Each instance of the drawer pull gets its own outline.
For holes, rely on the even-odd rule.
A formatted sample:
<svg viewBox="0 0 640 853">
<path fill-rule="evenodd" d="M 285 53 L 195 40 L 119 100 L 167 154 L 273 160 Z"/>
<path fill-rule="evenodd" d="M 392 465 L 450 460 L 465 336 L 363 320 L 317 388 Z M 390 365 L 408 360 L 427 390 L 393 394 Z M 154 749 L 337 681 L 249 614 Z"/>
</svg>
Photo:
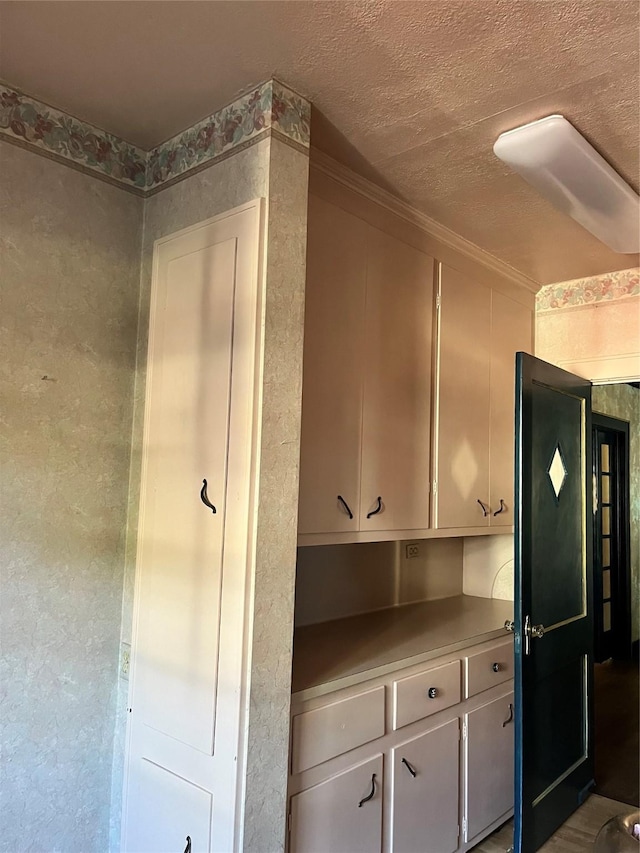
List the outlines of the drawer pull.
<svg viewBox="0 0 640 853">
<path fill-rule="evenodd" d="M 498 510 L 496 510 L 493 514 L 495 518 L 497 516 L 506 510 L 506 506 L 503 499 L 500 499 L 500 506 Z"/>
<path fill-rule="evenodd" d="M 477 502 L 480 506 L 483 512 L 483 516 L 487 518 L 488 512 L 488 510 L 486 505 L 479 499 L 477 499 Z"/>
<path fill-rule="evenodd" d="M 430 699 L 434 699 L 438 696 L 438 692 L 437 688 L 433 687 L 432 687 L 428 689 L 428 696 Z"/>
<path fill-rule="evenodd" d="M 210 501 L 207 494 L 207 480 L 203 478 L 203 485 L 201 490 L 200 495 L 202 501 L 207 507 L 211 509 L 214 514 L 216 513 L 216 509 L 214 505 Z"/>
<path fill-rule="evenodd" d="M 509 702 L 509 717 L 502 724 L 503 728 L 507 726 L 513 719 L 513 704 Z"/>
<path fill-rule="evenodd" d="M 376 508 L 368 513 L 367 514 L 366 518 L 368 519 L 373 516 L 379 514 L 382 509 L 382 503 L 381 496 L 378 496 L 376 500 L 377 500 L 377 504 Z"/>
<path fill-rule="evenodd" d="M 350 519 L 353 519 L 353 514 L 350 508 L 344 499 L 341 495 L 338 495 L 337 498 L 343 506 Z"/>
<path fill-rule="evenodd" d="M 415 770 L 408 761 L 404 758 L 402 758 L 402 762 L 406 767 L 408 771 L 414 779 L 415 777 L 416 779 L 417 774 Z"/>
<path fill-rule="evenodd" d="M 376 775 L 374 772 L 371 779 L 371 791 L 368 796 L 364 797 L 359 803 L 358 806 L 359 808 L 363 806 L 363 804 L 369 801 L 374 797 L 375 793 L 375 783 Z"/>
<path fill-rule="evenodd" d="M 494 673 L 498 673 L 501 669 L 502 668 L 500 664 L 501 663 L 495 662 L 492 665 L 492 669 Z"/>
</svg>

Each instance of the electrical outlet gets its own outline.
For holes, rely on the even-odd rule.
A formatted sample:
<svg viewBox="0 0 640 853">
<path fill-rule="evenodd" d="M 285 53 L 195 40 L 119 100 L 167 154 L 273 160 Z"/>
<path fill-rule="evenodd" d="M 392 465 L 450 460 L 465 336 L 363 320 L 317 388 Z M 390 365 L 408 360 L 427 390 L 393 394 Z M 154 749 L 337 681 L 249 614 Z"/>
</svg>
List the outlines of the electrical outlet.
<svg viewBox="0 0 640 853">
<path fill-rule="evenodd" d="M 129 679 L 131 652 L 131 645 L 127 643 L 121 643 L 120 666 L 120 677 L 126 680 Z"/>
<path fill-rule="evenodd" d="M 410 559 L 419 557 L 420 553 L 420 546 L 416 543 L 406 544 L 406 559 Z"/>
</svg>

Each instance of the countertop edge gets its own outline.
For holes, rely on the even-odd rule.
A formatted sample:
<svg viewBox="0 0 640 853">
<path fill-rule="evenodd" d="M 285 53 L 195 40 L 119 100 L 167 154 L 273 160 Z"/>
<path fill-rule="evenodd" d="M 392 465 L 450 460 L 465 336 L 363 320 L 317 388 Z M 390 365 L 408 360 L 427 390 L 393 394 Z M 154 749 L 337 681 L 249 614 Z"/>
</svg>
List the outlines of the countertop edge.
<svg viewBox="0 0 640 853">
<path fill-rule="evenodd" d="M 428 650 L 422 653 L 394 661 L 375 667 L 335 679 L 292 693 L 292 702 L 299 703 L 313 699 L 387 675 L 392 672 L 397 671 L 438 658 L 457 651 L 505 637 L 504 628 L 498 628 L 484 633 L 461 639 L 447 645 Z"/>
</svg>

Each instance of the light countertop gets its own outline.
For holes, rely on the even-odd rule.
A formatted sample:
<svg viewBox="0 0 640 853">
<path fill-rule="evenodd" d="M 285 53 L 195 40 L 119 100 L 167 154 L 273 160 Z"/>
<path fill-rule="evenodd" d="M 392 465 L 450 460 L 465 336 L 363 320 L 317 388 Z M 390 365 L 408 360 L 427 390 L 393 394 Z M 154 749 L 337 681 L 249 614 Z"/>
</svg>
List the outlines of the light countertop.
<svg viewBox="0 0 640 853">
<path fill-rule="evenodd" d="M 504 636 L 504 621 L 513 618 L 513 602 L 462 595 L 449 598 L 406 605 L 318 624 L 296 628 L 294 641 L 292 692 L 305 700 L 385 674 L 396 668 L 399 662 L 404 666 L 420 663 L 466 646 Z"/>
</svg>

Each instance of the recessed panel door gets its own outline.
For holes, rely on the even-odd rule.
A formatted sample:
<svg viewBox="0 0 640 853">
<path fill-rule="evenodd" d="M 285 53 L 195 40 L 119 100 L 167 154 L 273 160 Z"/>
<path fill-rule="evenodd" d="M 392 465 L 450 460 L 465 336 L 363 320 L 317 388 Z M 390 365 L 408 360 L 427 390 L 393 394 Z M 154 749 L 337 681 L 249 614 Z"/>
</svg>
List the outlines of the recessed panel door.
<svg viewBox="0 0 640 853">
<path fill-rule="evenodd" d="M 459 751 L 460 724 L 458 718 L 408 741 L 393 749 L 391 753 L 393 795 L 392 808 L 391 853 L 452 853 L 458 848 L 459 830 Z"/>
<path fill-rule="evenodd" d="M 516 798 L 515 831 L 516 853 L 534 853 L 582 802 L 593 782 L 591 691 L 593 646 L 592 591 L 592 555 L 591 386 L 588 381 L 520 352 L 517 357 L 516 528 L 515 672 L 516 676 Z"/>
<path fill-rule="evenodd" d="M 382 844 L 382 823 L 383 759 L 381 754 L 372 759 L 292 797 L 291 802 L 291 816 L 290 853 L 380 853 Z"/>
<path fill-rule="evenodd" d="M 364 349 L 364 378 L 360 527 L 362 531 L 420 529 L 429 527 L 430 489 L 431 380 L 434 259 L 414 248 L 374 228 L 368 230 L 366 314 Z"/>
<path fill-rule="evenodd" d="M 124 851 L 185 850 L 188 835 L 193 853 L 226 852 L 235 849 L 237 772 L 242 765 L 242 736 L 245 596 L 249 566 L 251 475 L 255 354 L 257 325 L 260 204 L 256 202 L 158 242 L 155 248 L 148 363 L 136 582 L 132 680 L 123 835 Z"/>
</svg>

